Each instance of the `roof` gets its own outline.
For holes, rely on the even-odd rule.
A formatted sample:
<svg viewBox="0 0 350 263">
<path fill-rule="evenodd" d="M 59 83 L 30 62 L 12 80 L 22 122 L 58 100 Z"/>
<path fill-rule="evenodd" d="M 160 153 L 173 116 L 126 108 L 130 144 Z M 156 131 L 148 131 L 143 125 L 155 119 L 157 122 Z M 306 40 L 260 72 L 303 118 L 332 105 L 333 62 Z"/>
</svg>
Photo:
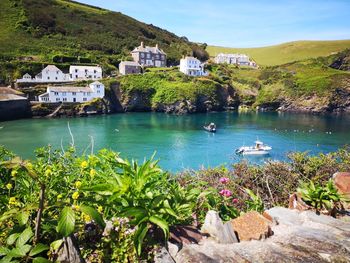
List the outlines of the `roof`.
<svg viewBox="0 0 350 263">
<path fill-rule="evenodd" d="M 156 46 L 157 47 L 143 46 L 141 45 L 137 47 L 132 51 L 132 53 L 137 52 L 148 52 L 161 54 L 166 55 L 166 53 L 161 49 Z"/>
<path fill-rule="evenodd" d="M 98 81 L 93 81 L 95 82 L 90 83 L 90 85 L 104 85 L 102 83 Z"/>
<path fill-rule="evenodd" d="M 187 57 L 180 59 L 183 60 L 193 60 L 198 61 L 200 60 L 196 58 L 191 56 L 185 56 Z"/>
<path fill-rule="evenodd" d="M 216 56 L 219 57 L 217 56 L 232 57 L 249 57 L 245 54 L 236 54 L 238 53 L 232 54 L 220 53 Z"/>
<path fill-rule="evenodd" d="M 55 71 L 61 71 L 59 68 L 54 65 L 50 65 L 46 66 L 43 70 L 44 72 L 44 70 Z"/>
<path fill-rule="evenodd" d="M 13 94 L 0 94 L 0 101 L 5 101 L 20 100 L 27 100 L 27 98 L 25 97 L 20 96 Z"/>
<path fill-rule="evenodd" d="M 46 92 L 46 93 L 39 95 L 39 97 L 49 97 L 49 93 Z"/>
<path fill-rule="evenodd" d="M 27 76 L 31 77 L 32 76 L 28 73 L 27 73 L 23 75 L 23 77 Z"/>
<path fill-rule="evenodd" d="M 123 66 L 135 66 L 140 67 L 140 64 L 136 62 L 132 61 L 123 61 L 118 65 Z"/>
<path fill-rule="evenodd" d="M 72 70 L 79 69 L 77 70 L 82 69 L 95 70 L 99 72 L 102 72 L 102 68 L 99 66 L 89 66 L 75 65 L 71 65 L 70 67 L 70 71 Z"/>
<path fill-rule="evenodd" d="M 53 92 L 93 92 L 93 91 L 89 86 L 83 87 L 65 86 L 48 86 L 47 90 Z"/>
</svg>

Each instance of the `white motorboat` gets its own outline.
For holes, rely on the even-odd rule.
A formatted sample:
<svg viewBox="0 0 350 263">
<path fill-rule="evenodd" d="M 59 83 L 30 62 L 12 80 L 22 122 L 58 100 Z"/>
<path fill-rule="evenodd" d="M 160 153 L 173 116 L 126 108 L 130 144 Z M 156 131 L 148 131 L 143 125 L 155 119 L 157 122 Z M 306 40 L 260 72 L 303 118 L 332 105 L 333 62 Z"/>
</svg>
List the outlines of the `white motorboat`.
<svg viewBox="0 0 350 263">
<path fill-rule="evenodd" d="M 237 149 L 236 150 L 236 154 L 249 155 L 265 155 L 269 154 L 269 151 L 273 149 L 270 146 L 266 145 L 261 141 L 258 140 L 256 141 L 254 146 L 243 146 Z"/>
<path fill-rule="evenodd" d="M 216 131 L 216 125 L 213 123 L 211 123 L 207 126 L 203 126 L 204 129 L 209 132 L 215 133 Z"/>
</svg>

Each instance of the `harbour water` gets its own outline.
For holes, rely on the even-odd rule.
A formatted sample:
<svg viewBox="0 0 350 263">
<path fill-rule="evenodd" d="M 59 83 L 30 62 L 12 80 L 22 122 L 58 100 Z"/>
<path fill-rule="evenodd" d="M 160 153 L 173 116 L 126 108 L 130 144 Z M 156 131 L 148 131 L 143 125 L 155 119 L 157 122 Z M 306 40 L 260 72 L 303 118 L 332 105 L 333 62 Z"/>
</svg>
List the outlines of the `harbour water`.
<svg viewBox="0 0 350 263">
<path fill-rule="evenodd" d="M 169 115 L 161 113 L 131 113 L 81 118 L 41 119 L 29 119 L 6 122 L 0 122 L 0 144 L 24 158 L 32 158 L 36 148 L 50 144 L 55 148 L 67 147 L 71 140 L 68 128 L 68 123 L 74 137 L 74 141 L 79 153 L 90 154 L 92 139 L 95 153 L 99 148 L 108 148 L 120 152 L 123 157 L 132 158 L 140 160 L 151 157 L 155 153 L 155 158 L 160 160 L 160 164 L 163 169 L 173 171 L 180 171 L 187 168 L 196 169 L 203 167 L 211 167 L 223 164 L 229 165 L 243 158 L 235 155 L 234 150 L 243 145 L 252 145 L 257 138 L 274 148 L 269 156 L 261 157 L 249 157 L 248 161 L 260 163 L 268 159 L 279 160 L 286 160 L 286 154 L 291 151 L 308 151 L 312 154 L 334 151 L 343 146 L 350 143 L 350 116 L 319 116 L 298 114 L 276 113 L 240 113 L 225 112 L 221 113 L 194 114 L 181 116 Z M 216 123 L 218 131 L 214 134 L 205 131 L 202 126 L 211 122 Z"/>
</svg>

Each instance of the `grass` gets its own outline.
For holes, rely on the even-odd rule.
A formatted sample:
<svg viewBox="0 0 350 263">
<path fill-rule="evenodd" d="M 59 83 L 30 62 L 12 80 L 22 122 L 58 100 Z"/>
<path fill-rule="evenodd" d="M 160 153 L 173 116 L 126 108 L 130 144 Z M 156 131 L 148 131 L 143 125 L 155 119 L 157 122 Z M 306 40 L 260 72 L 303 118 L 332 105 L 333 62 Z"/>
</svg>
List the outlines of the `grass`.
<svg viewBox="0 0 350 263">
<path fill-rule="evenodd" d="M 219 53 L 243 53 L 249 55 L 253 59 L 260 65 L 267 66 L 279 65 L 291 62 L 312 58 L 323 56 L 327 56 L 341 51 L 345 49 L 350 48 L 350 40 L 337 40 L 335 41 L 300 41 L 290 42 L 278 45 L 264 47 L 252 48 L 234 48 L 214 46 L 208 46 L 207 50 L 211 56 L 215 56 Z"/>
</svg>

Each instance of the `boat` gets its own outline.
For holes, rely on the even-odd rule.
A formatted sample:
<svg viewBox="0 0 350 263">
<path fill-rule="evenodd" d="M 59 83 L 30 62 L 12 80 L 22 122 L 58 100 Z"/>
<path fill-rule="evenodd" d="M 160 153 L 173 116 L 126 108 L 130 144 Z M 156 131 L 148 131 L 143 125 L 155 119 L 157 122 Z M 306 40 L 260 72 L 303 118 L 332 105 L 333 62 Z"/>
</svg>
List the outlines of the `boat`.
<svg viewBox="0 0 350 263">
<path fill-rule="evenodd" d="M 269 146 L 264 144 L 262 141 L 257 140 L 256 142 L 255 140 L 255 145 L 253 146 L 243 146 L 235 150 L 236 154 L 249 155 L 265 155 L 269 154 L 269 151 L 273 148 Z"/>
<path fill-rule="evenodd" d="M 203 127 L 204 129 L 209 132 L 215 133 L 216 131 L 216 125 L 213 123 L 208 124 L 210 125 L 204 126 Z"/>
</svg>

